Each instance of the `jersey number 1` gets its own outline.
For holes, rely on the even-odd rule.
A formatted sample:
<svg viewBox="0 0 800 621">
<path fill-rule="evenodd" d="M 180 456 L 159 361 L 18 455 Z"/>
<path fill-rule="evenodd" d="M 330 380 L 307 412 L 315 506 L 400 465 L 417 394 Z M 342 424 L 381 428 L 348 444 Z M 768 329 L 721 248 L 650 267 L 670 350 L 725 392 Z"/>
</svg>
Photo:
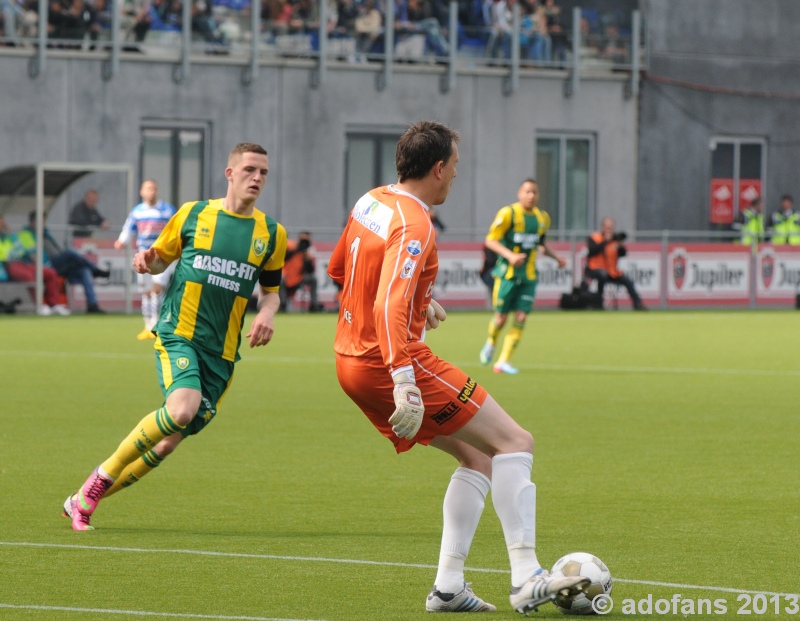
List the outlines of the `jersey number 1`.
<svg viewBox="0 0 800 621">
<path fill-rule="evenodd" d="M 348 297 L 352 297 L 352 286 L 354 278 L 356 264 L 359 245 L 360 245 L 360 236 L 356 236 L 350 246 L 350 252 L 352 256 L 350 284 L 350 289 L 348 293 Z"/>
</svg>

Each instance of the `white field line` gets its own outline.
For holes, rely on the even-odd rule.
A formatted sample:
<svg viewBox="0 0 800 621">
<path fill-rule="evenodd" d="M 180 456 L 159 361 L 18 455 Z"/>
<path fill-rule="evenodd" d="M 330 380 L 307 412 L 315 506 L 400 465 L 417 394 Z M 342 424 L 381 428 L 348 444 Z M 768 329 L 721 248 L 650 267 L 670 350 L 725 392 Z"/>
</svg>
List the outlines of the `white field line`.
<svg viewBox="0 0 800 621">
<path fill-rule="evenodd" d="M 638 366 L 591 365 L 533 364 L 518 364 L 519 368 L 525 370 L 579 372 L 635 373 L 644 374 L 752 376 L 800 377 L 800 370 L 790 370 L 703 368 Z M 149 360 L 153 358 L 153 354 L 130 354 L 107 352 L 73 352 L 0 350 L 0 356 L 9 359 L 14 357 L 79 358 Z M 241 362 L 264 364 L 334 364 L 334 358 L 332 353 L 329 358 L 292 357 L 276 357 L 267 355 L 243 358 Z M 450 361 L 455 365 L 466 368 L 480 368 L 479 362 L 465 361 Z"/>
<path fill-rule="evenodd" d="M 232 621 L 315 621 L 307 619 L 289 619 L 270 617 L 216 615 L 183 613 L 174 613 L 150 611 L 144 611 L 113 609 L 57 606 L 31 605 L 17 605 L 0 603 L 0 609 L 15 609 L 19 610 L 63 612 L 73 613 L 77 612 L 99 614 L 156 617 L 165 618 L 198 619 Z"/>
<path fill-rule="evenodd" d="M 435 565 L 426 564 L 319 557 L 307 557 L 280 555 L 260 554 L 177 549 L 153 549 L 104 546 L 94 546 L 74 544 L 58 544 L 27 542 L 0 542 L 0 546 L 35 547 L 53 549 L 70 549 L 141 554 L 142 553 L 178 554 L 232 558 L 240 558 L 308 562 L 370 565 L 408 568 L 437 569 Z M 618 578 L 614 577 L 615 582 L 682 589 L 699 590 L 717 592 L 758 594 L 784 596 L 800 596 L 800 594 L 704 585 L 700 585 Z M 508 573 L 507 569 L 465 567 L 467 571 L 482 573 Z M 240 617 L 218 617 L 236 619 Z"/>
</svg>

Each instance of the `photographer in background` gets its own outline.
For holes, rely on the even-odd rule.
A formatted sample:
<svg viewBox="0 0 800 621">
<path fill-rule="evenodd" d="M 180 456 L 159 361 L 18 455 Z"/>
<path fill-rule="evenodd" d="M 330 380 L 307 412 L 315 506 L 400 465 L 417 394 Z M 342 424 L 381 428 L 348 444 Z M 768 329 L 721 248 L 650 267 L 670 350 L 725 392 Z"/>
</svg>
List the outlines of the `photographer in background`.
<svg viewBox="0 0 800 621">
<path fill-rule="evenodd" d="M 307 288 L 309 295 L 308 312 L 319 312 L 325 309 L 318 301 L 317 292 L 318 283 L 316 275 L 316 260 L 310 232 L 300 232 L 297 240 L 288 240 L 284 265 L 282 282 L 280 288 L 280 310 L 286 313 L 290 301 L 301 287 Z"/>
<path fill-rule="evenodd" d="M 614 283 L 625 287 L 632 301 L 634 310 L 646 310 L 630 278 L 620 271 L 618 267 L 618 259 L 626 255 L 627 251 L 622 243 L 627 237 L 626 232 L 615 232 L 615 221 L 611 218 L 603 218 L 601 226 L 601 231 L 595 232 L 587 239 L 588 251 L 587 264 L 585 272 L 585 278 L 587 285 L 593 280 L 597 280 L 598 286 L 598 295 L 601 301 L 606 283 Z"/>
</svg>

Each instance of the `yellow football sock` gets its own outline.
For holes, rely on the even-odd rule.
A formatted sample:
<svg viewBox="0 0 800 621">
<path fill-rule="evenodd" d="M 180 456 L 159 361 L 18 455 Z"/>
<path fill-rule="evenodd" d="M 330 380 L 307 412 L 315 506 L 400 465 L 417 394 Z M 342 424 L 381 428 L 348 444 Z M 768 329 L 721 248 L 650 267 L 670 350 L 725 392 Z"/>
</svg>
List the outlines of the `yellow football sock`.
<svg viewBox="0 0 800 621">
<path fill-rule="evenodd" d="M 180 426 L 172 418 L 164 406 L 144 417 L 140 422 L 122 442 L 117 449 L 100 467 L 112 478 L 116 480 L 127 466 L 131 464 L 145 453 L 150 450 L 164 438 L 182 430 L 186 426 Z"/>
<path fill-rule="evenodd" d="M 504 338 L 503 345 L 497 364 L 508 362 L 514 350 L 521 339 L 524 324 L 514 322 L 508 333 Z"/>
<path fill-rule="evenodd" d="M 494 317 L 490 321 L 488 332 L 488 342 L 493 346 L 495 346 L 498 335 L 500 334 L 501 328 L 495 324 Z"/>
<path fill-rule="evenodd" d="M 165 459 L 154 452 L 156 451 L 150 450 L 127 467 L 103 496 L 104 499 L 122 489 L 130 486 L 157 467 Z"/>
</svg>

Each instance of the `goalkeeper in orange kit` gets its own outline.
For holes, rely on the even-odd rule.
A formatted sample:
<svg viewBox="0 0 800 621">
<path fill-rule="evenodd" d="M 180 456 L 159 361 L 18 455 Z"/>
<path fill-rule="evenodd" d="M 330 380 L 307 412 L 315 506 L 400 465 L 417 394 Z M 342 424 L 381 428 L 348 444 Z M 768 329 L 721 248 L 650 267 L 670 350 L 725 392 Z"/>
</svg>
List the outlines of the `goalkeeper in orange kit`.
<svg viewBox="0 0 800 621">
<path fill-rule="evenodd" d="M 457 367 L 437 357 L 423 341 L 426 329 L 435 328 L 447 315 L 431 296 L 439 267 L 430 207 L 444 203 L 456 175 L 459 134 L 441 123 L 423 121 L 410 126 L 398 142 L 396 153 L 398 183 L 371 190 L 357 201 L 329 263 L 329 275 L 343 287 L 334 347 L 338 379 L 343 389 L 383 435 L 392 441 L 398 453 L 411 449 L 416 443 L 433 446 L 453 456 L 459 463 L 444 497 L 444 523 L 437 576 L 425 603 L 428 612 L 494 611 L 496 607 L 478 597 L 464 580 L 464 564 L 490 488 L 498 517 L 502 524 L 511 565 L 511 607 L 524 613 L 561 594 L 574 594 L 585 589 L 590 581 L 582 576 L 555 578 L 542 568 L 535 553 L 535 486 L 531 481 L 533 439 L 469 376 Z"/>
</svg>

